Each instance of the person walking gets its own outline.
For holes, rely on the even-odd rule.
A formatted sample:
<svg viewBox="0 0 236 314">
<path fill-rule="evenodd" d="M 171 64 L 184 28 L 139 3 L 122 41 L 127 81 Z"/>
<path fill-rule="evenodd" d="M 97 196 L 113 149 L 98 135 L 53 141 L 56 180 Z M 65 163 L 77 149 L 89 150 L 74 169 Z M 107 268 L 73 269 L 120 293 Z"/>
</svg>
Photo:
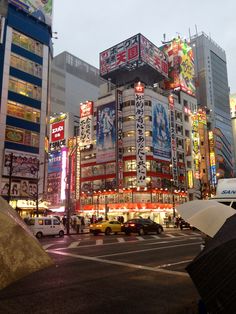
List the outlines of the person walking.
<svg viewBox="0 0 236 314">
<path fill-rule="evenodd" d="M 78 217 L 77 216 L 76 223 L 76 232 L 78 235 L 81 231 L 81 219 Z"/>
</svg>

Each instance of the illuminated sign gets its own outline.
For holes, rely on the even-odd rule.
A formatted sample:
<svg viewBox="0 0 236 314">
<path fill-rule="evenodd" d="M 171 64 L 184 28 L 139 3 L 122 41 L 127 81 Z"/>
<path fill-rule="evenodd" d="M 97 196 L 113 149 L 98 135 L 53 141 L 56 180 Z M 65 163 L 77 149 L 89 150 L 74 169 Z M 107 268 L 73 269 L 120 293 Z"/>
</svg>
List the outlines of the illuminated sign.
<svg viewBox="0 0 236 314">
<path fill-rule="evenodd" d="M 61 200 L 65 200 L 66 196 L 66 188 L 67 168 L 67 150 L 64 148 L 63 147 L 61 154 L 62 165 L 61 180 L 61 194 L 60 196 Z"/>
<path fill-rule="evenodd" d="M 200 140 L 198 130 L 199 132 L 199 124 L 198 117 L 197 115 L 193 115 L 192 118 L 192 132 L 193 150 L 193 154 L 195 169 L 195 178 L 198 179 L 200 178 Z"/>
<path fill-rule="evenodd" d="M 64 132 L 65 126 L 65 121 L 62 121 L 58 122 L 51 124 L 51 142 L 54 142 L 63 140 L 65 136 Z"/>
<path fill-rule="evenodd" d="M 138 83 L 135 87 L 135 106 L 136 128 L 136 156 L 137 178 L 137 186 L 143 187 L 146 186 L 146 163 L 145 142 L 145 137 L 144 106 L 144 86 L 140 83 Z"/>
<path fill-rule="evenodd" d="M 209 135 L 209 142 L 210 160 L 210 166 L 211 178 L 211 182 L 214 186 L 217 182 L 216 171 L 216 160 L 214 148 L 214 135 L 212 131 L 210 131 L 208 137 Z"/>
<path fill-rule="evenodd" d="M 123 125 L 122 120 L 122 106 L 123 102 L 122 91 L 117 89 L 117 93 L 116 95 L 117 101 L 116 99 L 117 105 L 117 159 L 118 163 L 117 170 L 117 175 L 118 189 L 122 189 L 123 187 L 123 140 L 122 129 Z"/>
<path fill-rule="evenodd" d="M 191 189 L 192 189 L 194 185 L 193 182 L 193 174 L 192 170 L 190 170 L 187 172 L 188 184 L 188 188 Z"/>
<path fill-rule="evenodd" d="M 82 103 L 80 106 L 80 145 L 82 146 L 86 145 L 91 144 L 93 137 L 93 102 L 89 101 L 85 102 L 87 103 Z"/>
</svg>

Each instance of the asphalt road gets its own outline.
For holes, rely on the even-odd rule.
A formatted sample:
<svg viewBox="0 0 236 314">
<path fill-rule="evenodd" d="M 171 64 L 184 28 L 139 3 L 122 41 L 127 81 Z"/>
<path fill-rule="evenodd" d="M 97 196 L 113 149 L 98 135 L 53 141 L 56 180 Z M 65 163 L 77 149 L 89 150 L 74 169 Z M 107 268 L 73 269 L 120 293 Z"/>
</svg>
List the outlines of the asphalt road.
<svg viewBox="0 0 236 314">
<path fill-rule="evenodd" d="M 123 235 L 95 236 L 87 234 L 66 236 L 62 238 L 51 237 L 40 240 L 42 245 L 55 260 L 55 266 L 42 270 L 24 278 L 0 291 L 0 313 L 32 314 L 45 313 L 69 314 L 73 313 L 84 314 L 111 313 L 174 314 L 197 313 L 197 303 L 199 296 L 197 291 L 185 270 L 186 265 L 200 252 L 201 237 L 198 233 L 188 230 L 181 231 L 177 230 L 171 230 L 159 235 L 154 234 L 141 237 L 135 235 L 127 236 Z"/>
</svg>

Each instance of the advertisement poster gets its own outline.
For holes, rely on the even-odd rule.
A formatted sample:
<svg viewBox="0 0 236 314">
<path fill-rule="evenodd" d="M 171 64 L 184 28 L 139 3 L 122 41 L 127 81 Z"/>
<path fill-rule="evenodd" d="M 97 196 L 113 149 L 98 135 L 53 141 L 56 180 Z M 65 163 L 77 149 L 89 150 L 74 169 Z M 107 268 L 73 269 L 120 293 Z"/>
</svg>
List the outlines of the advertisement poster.
<svg viewBox="0 0 236 314">
<path fill-rule="evenodd" d="M 137 173 L 137 186 L 141 187 L 145 187 L 146 185 L 146 162 L 145 141 L 145 136 L 144 107 L 145 102 L 144 101 L 144 85 L 140 83 L 139 83 L 135 85 L 135 106 L 136 128 L 136 149 L 137 155 L 136 153 Z"/>
<path fill-rule="evenodd" d="M 13 179 L 11 183 L 11 189 L 10 194 L 12 198 L 27 198 L 25 199 L 31 198 L 31 199 L 36 197 L 37 195 L 37 183 L 33 182 L 35 181 L 23 180 L 15 180 Z M 4 179 L 2 182 L 1 187 L 1 195 L 8 195 L 9 184 L 9 180 L 8 179 Z"/>
<path fill-rule="evenodd" d="M 52 14 L 53 0 L 8 0 L 8 2 L 14 5 L 24 11 L 25 11 L 46 24 L 51 25 L 52 23 Z"/>
<path fill-rule="evenodd" d="M 93 137 L 93 102 L 91 101 L 87 101 L 87 102 L 80 105 L 80 144 L 81 146 L 91 144 Z"/>
<path fill-rule="evenodd" d="M 153 139 L 152 137 L 153 143 L 153 153 L 154 157 L 155 157 L 162 160 L 168 160 L 168 162 L 171 158 L 171 141 L 170 130 L 168 114 L 168 105 L 153 99 L 152 104 L 152 119 Z"/>
<path fill-rule="evenodd" d="M 61 122 L 52 123 L 51 126 L 51 142 L 54 142 L 63 140 L 65 137 L 65 121 L 59 121 Z"/>
<path fill-rule="evenodd" d="M 61 172 L 62 167 L 61 152 L 59 151 L 57 152 L 53 152 L 49 154 L 48 163 L 48 173 L 59 172 Z"/>
<path fill-rule="evenodd" d="M 196 91 L 194 78 L 195 77 L 194 70 L 194 60 L 192 48 L 188 44 L 186 41 L 183 41 L 179 38 L 175 38 L 171 43 L 164 46 L 163 49 L 168 55 L 169 73 L 169 81 L 166 81 L 165 85 L 167 89 L 180 89 L 194 96 Z"/>
<path fill-rule="evenodd" d="M 6 149 L 5 152 L 3 168 L 3 175 L 9 175 L 11 162 L 11 153 L 12 155 L 12 176 L 14 177 L 33 178 L 37 178 L 38 166 L 39 160 L 37 155 L 30 154 L 26 153 L 22 153 L 18 151 L 10 150 Z"/>
<path fill-rule="evenodd" d="M 102 105 L 97 108 L 97 132 L 96 136 L 97 144 L 97 151 L 96 158 L 97 163 L 111 161 L 115 160 L 115 152 L 116 130 L 116 115 L 115 102 L 103 105 Z"/>
</svg>

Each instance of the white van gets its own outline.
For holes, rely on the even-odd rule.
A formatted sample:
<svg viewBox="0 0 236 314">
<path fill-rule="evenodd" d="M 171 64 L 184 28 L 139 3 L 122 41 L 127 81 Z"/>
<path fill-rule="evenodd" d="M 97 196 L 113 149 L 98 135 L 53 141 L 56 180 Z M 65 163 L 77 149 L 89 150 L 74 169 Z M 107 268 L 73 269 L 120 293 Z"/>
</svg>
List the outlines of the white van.
<svg viewBox="0 0 236 314">
<path fill-rule="evenodd" d="M 37 238 L 42 238 L 43 236 L 52 235 L 58 235 L 63 238 L 65 231 L 64 225 L 60 222 L 58 218 L 54 217 L 35 217 L 33 218 L 29 218 L 26 222 L 29 228 Z"/>
<path fill-rule="evenodd" d="M 226 179 L 219 179 L 218 182 L 216 190 L 216 195 L 213 197 L 211 199 L 219 202 L 223 204 L 231 207 L 235 209 L 236 209 L 236 178 L 228 178 Z"/>
</svg>

